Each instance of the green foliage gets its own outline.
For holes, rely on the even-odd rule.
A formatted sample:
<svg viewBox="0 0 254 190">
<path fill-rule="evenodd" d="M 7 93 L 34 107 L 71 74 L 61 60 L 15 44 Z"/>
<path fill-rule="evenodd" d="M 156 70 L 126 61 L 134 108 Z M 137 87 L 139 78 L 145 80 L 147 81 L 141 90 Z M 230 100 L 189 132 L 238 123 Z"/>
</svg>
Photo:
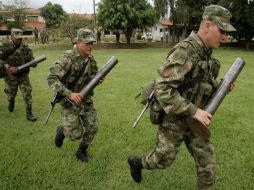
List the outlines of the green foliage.
<svg viewBox="0 0 254 190">
<path fill-rule="evenodd" d="M 161 14 L 159 15 L 164 15 L 166 10 L 170 7 L 171 13 L 170 17 L 172 20 L 174 25 L 193 26 L 195 25 L 198 26 L 202 18 L 202 14 L 204 10 L 205 6 L 212 4 L 217 4 L 221 5 L 230 10 L 233 16 L 232 19 L 232 24 L 237 30 L 237 32 L 233 32 L 231 35 L 239 41 L 243 41 L 246 45 L 246 47 L 248 50 L 251 40 L 254 36 L 254 0 L 235 0 L 231 1 L 225 0 L 166 0 L 168 1 L 160 0 L 154 0 L 156 10 Z"/>
<path fill-rule="evenodd" d="M 68 16 L 65 22 L 61 22 L 60 27 L 56 30 L 59 30 L 54 32 L 59 33 L 60 33 L 61 36 L 68 37 L 71 41 L 73 45 L 75 43 L 75 39 L 76 35 L 78 29 L 83 28 L 92 28 L 93 26 L 93 21 L 91 20 L 86 20 L 77 14 L 73 14 L 75 15 Z"/>
<path fill-rule="evenodd" d="M 154 6 L 157 13 L 157 17 L 160 18 L 160 16 L 164 18 L 165 18 L 165 16 L 168 12 L 168 0 L 153 0 L 154 2 Z"/>
<path fill-rule="evenodd" d="M 220 3 L 223 6 L 229 9 L 231 12 L 233 16 L 232 20 L 232 24 L 237 30 L 237 32 L 233 32 L 232 35 L 235 38 L 239 41 L 245 41 L 247 50 L 251 40 L 254 36 L 254 3 L 253 1 L 243 0 L 234 0 L 229 2 L 225 0 L 221 0 Z"/>
<path fill-rule="evenodd" d="M 47 27 L 47 28 L 51 28 L 50 29 L 59 27 L 60 23 L 65 21 L 67 18 L 67 14 L 63 9 L 61 5 L 57 4 L 53 4 L 50 2 L 48 2 L 45 6 L 41 8 L 41 14 L 45 19 Z"/>
<path fill-rule="evenodd" d="M 46 81 L 50 65 L 66 50 L 62 48 L 70 48 L 71 44 L 32 45 L 36 57 L 43 54 L 47 56 L 47 60 L 30 70 L 30 79 L 33 89 L 33 110 L 38 119 L 35 123 L 26 121 L 23 99 L 18 91 L 14 112 L 10 114 L 7 110 L 8 105 L 6 95 L 3 91 L 4 87 L 4 81 L 0 79 L 0 94 L 2 98 L 0 102 L 0 180 L 0 190 L 7 190 L 17 189 L 24 190 L 70 190 L 74 189 L 93 190 L 191 190 L 196 189 L 196 169 L 195 164 L 184 144 L 182 144 L 180 151 L 171 167 L 164 170 L 143 171 L 143 180 L 139 185 L 131 179 L 127 155 L 145 155 L 156 146 L 156 140 L 157 126 L 152 125 L 149 121 L 149 115 L 146 113 L 135 130 L 130 127 L 142 109 L 140 103 L 134 100 L 135 95 L 140 92 L 140 87 L 157 76 L 157 69 L 164 63 L 169 48 L 163 48 L 112 50 L 93 50 L 94 56 L 101 68 L 113 54 L 120 60 L 117 66 L 111 71 L 102 84 L 95 88 L 94 103 L 98 112 L 99 130 L 97 135 L 88 151 L 93 160 L 88 164 L 81 163 L 76 160 L 75 155 L 79 143 L 65 140 L 62 149 L 56 148 L 54 144 L 55 128 L 61 121 L 59 105 L 57 105 L 47 126 L 42 125 L 50 107 L 50 102 L 53 98 L 53 92 L 49 88 Z M 253 52 L 230 48 L 223 48 L 215 51 L 215 57 L 221 61 L 221 70 L 219 78 L 223 77 L 226 72 L 230 67 L 236 57 L 243 57 L 247 64 L 237 79 L 234 91 L 228 94 L 213 117 L 213 122 L 210 127 L 212 132 L 212 141 L 215 147 L 216 159 L 216 180 L 214 190 L 249 190 L 254 189 L 254 165 L 253 138 L 254 134 L 253 121 L 254 109 L 253 82 L 254 64 Z"/>
<path fill-rule="evenodd" d="M 97 19 L 99 23 L 104 29 L 109 30 L 122 30 L 126 37 L 127 43 L 129 43 L 134 30 L 138 28 L 141 29 L 151 26 L 155 25 L 155 11 L 151 5 L 145 0 L 138 0 L 140 1 L 132 0 L 117 0 L 113 1 L 109 0 L 103 0 L 99 3 Z"/>
<path fill-rule="evenodd" d="M 24 25 L 24 22 L 26 18 L 27 13 L 26 12 L 26 3 L 22 0 L 15 0 L 11 2 L 9 3 L 11 4 L 5 5 L 2 6 L 9 12 L 3 13 L 0 16 L 0 23 L 2 23 L 6 25 L 9 30 L 12 28 L 18 28 L 22 29 Z"/>
<path fill-rule="evenodd" d="M 204 7 L 210 4 L 211 2 L 212 1 L 202 0 L 179 0 L 177 1 L 176 2 L 176 8 L 175 12 L 176 16 L 175 23 L 178 24 L 183 24 L 186 26 L 195 25 L 199 25 L 202 18 L 202 14 L 204 10 Z"/>
</svg>

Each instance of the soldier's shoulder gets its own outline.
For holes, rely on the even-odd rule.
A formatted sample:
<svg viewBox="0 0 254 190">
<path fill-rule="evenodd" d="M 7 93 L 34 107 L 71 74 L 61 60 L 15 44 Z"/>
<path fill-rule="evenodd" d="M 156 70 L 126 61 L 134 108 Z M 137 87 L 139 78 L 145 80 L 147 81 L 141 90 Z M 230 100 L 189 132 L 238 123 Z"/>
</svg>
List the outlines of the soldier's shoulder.
<svg viewBox="0 0 254 190">
<path fill-rule="evenodd" d="M 197 56 L 198 52 L 197 50 L 199 46 L 193 41 L 188 39 L 185 40 L 180 43 L 179 42 L 179 46 L 182 50 L 183 48 L 185 52 L 186 52 L 187 56 L 193 56 L 191 57 L 195 56 L 193 57 Z"/>
<path fill-rule="evenodd" d="M 188 56 L 187 49 L 185 46 L 183 47 L 178 44 L 176 48 L 175 48 L 173 52 L 169 53 L 167 57 L 167 63 L 170 64 L 183 64 L 185 63 Z"/>
<path fill-rule="evenodd" d="M 71 60 L 74 55 L 73 51 L 71 50 L 67 50 L 67 51 L 62 54 L 64 55 L 61 55 L 57 61 L 57 63 L 63 66 L 64 66 L 69 63 L 71 63 Z"/>
<path fill-rule="evenodd" d="M 1 42 L 0 45 L 0 46 L 5 47 L 14 45 L 13 44 L 13 42 L 8 40 L 5 40 Z"/>
<path fill-rule="evenodd" d="M 93 55 L 89 55 L 91 61 L 96 62 L 96 61 Z"/>
<path fill-rule="evenodd" d="M 75 55 L 74 51 L 72 50 L 68 50 L 64 52 L 63 57 L 70 58 L 74 57 Z"/>
</svg>

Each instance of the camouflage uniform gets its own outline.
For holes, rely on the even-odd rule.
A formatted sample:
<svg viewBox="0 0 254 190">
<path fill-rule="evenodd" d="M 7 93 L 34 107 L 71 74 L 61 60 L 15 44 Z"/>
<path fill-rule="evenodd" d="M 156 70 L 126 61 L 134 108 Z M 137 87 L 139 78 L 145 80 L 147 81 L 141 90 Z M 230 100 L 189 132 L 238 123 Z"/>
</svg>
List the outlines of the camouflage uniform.
<svg viewBox="0 0 254 190">
<path fill-rule="evenodd" d="M 212 57 L 212 50 L 207 48 L 200 37 L 193 31 L 189 37 L 178 44 L 170 51 L 167 57 L 166 63 L 159 68 L 158 73 L 159 75 L 155 82 L 155 95 L 157 100 L 163 111 L 162 121 L 159 125 L 157 147 L 147 155 L 143 157 L 139 161 L 138 157 L 129 157 L 128 160 L 131 167 L 131 172 L 133 179 L 137 182 L 141 182 L 141 169 L 164 169 L 172 164 L 183 141 L 194 160 L 196 165 L 198 179 L 197 183 L 198 189 L 211 189 L 215 179 L 215 158 L 213 145 L 209 139 L 203 139 L 192 132 L 185 122 L 186 117 L 194 115 L 199 107 L 202 109 L 215 90 L 218 84 L 217 78 L 220 67 L 220 63 Z M 222 7 L 212 5 L 206 8 L 202 18 L 214 21 L 219 27 L 225 31 L 231 31 L 235 28 L 229 24 L 230 12 Z"/>
<path fill-rule="evenodd" d="M 4 64 L 5 62 L 1 60 L 0 61 L 0 79 L 4 78 L 5 76 L 5 69 Z"/>
<path fill-rule="evenodd" d="M 218 75 L 219 67 L 218 61 L 215 61 L 211 56 L 212 51 L 207 49 L 199 37 L 193 32 L 188 38 L 173 48 L 173 52 L 168 55 L 166 64 L 163 65 L 159 70 L 159 76 L 156 81 L 155 86 L 155 92 L 157 100 L 165 112 L 162 122 L 159 127 L 158 138 L 158 143 L 156 148 L 146 156 L 142 160 L 143 167 L 147 169 L 164 168 L 171 165 L 174 160 L 182 142 L 185 142 L 186 146 L 196 162 L 198 177 L 198 186 L 209 186 L 214 183 L 215 165 L 214 149 L 210 140 L 206 140 L 194 134 L 187 126 L 184 120 L 186 116 L 194 115 L 198 107 L 202 108 L 218 84 L 215 79 Z M 199 75 L 203 75 L 203 78 L 201 82 L 192 87 L 181 90 L 178 90 L 182 87 L 186 87 L 189 85 L 189 81 L 195 80 Z"/>
<path fill-rule="evenodd" d="M 20 66 L 34 59 L 33 54 L 31 50 L 28 46 L 28 45 L 22 42 L 19 46 L 17 46 L 11 41 L 6 41 L 1 44 L 0 45 L 0 58 L 2 61 L 1 63 L 3 68 L 3 65 L 7 65 L 11 67 L 15 67 Z M 22 95 L 25 102 L 26 107 L 31 107 L 32 101 L 32 88 L 29 79 L 29 68 L 15 75 L 7 74 L 5 71 L 5 92 L 8 96 L 8 100 L 10 101 L 14 100 L 17 94 L 18 88 L 19 87 Z"/>
<path fill-rule="evenodd" d="M 35 27 L 33 31 L 35 40 L 35 45 L 36 43 L 37 41 L 39 45 L 39 30 Z"/>
<path fill-rule="evenodd" d="M 81 57 L 76 46 L 74 46 L 74 49 L 69 51 L 65 52 L 63 56 L 57 60 L 53 67 L 50 68 L 50 73 L 48 77 L 48 83 L 51 88 L 55 91 L 66 97 L 70 96 L 72 92 L 79 92 L 91 79 L 97 72 L 97 66 L 96 62 L 91 54 L 85 59 Z M 62 99 L 60 103 L 62 107 L 62 112 L 64 133 L 65 137 L 67 137 L 72 140 L 77 140 L 81 138 L 84 144 L 89 145 L 92 141 L 96 134 L 98 129 L 97 124 L 97 113 L 94 107 L 93 102 L 91 98 L 93 94 L 93 93 L 83 98 L 81 108 L 74 106 L 65 98 Z"/>
</svg>

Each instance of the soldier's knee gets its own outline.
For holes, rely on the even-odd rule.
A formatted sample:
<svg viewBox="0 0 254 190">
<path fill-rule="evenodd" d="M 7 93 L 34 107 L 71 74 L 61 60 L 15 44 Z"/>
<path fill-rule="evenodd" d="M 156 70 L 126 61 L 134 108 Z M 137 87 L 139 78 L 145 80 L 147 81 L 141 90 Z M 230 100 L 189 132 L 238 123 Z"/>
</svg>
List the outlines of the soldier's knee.
<svg viewBox="0 0 254 190">
<path fill-rule="evenodd" d="M 71 140 L 73 141 L 81 139 L 82 137 L 83 132 L 81 127 L 78 126 L 64 125 L 64 133 L 65 137 L 66 137 Z"/>
</svg>

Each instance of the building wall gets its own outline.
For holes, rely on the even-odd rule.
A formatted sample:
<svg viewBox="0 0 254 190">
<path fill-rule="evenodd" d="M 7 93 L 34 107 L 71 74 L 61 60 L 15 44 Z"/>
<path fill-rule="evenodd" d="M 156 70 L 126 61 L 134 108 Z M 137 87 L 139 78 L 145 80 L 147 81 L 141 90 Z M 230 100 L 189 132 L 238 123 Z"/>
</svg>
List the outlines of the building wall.
<svg viewBox="0 0 254 190">
<path fill-rule="evenodd" d="M 163 26 L 162 24 L 158 23 L 153 27 L 151 29 L 153 36 L 153 40 L 156 41 L 160 41 L 161 39 L 160 34 L 161 30 L 164 34 L 165 32 L 168 28 L 168 26 Z"/>
<path fill-rule="evenodd" d="M 34 38 L 33 29 L 36 27 L 40 32 L 46 28 L 46 25 L 45 20 L 40 14 L 40 10 L 30 9 L 26 10 L 28 11 L 27 17 L 25 21 L 23 30 L 24 34 L 24 38 Z M 0 23 L 0 40 L 3 40 L 9 37 L 11 33 L 10 34 L 10 30 L 7 29 L 7 27 Z M 0 13 L 1 15 L 1 11 Z"/>
</svg>

